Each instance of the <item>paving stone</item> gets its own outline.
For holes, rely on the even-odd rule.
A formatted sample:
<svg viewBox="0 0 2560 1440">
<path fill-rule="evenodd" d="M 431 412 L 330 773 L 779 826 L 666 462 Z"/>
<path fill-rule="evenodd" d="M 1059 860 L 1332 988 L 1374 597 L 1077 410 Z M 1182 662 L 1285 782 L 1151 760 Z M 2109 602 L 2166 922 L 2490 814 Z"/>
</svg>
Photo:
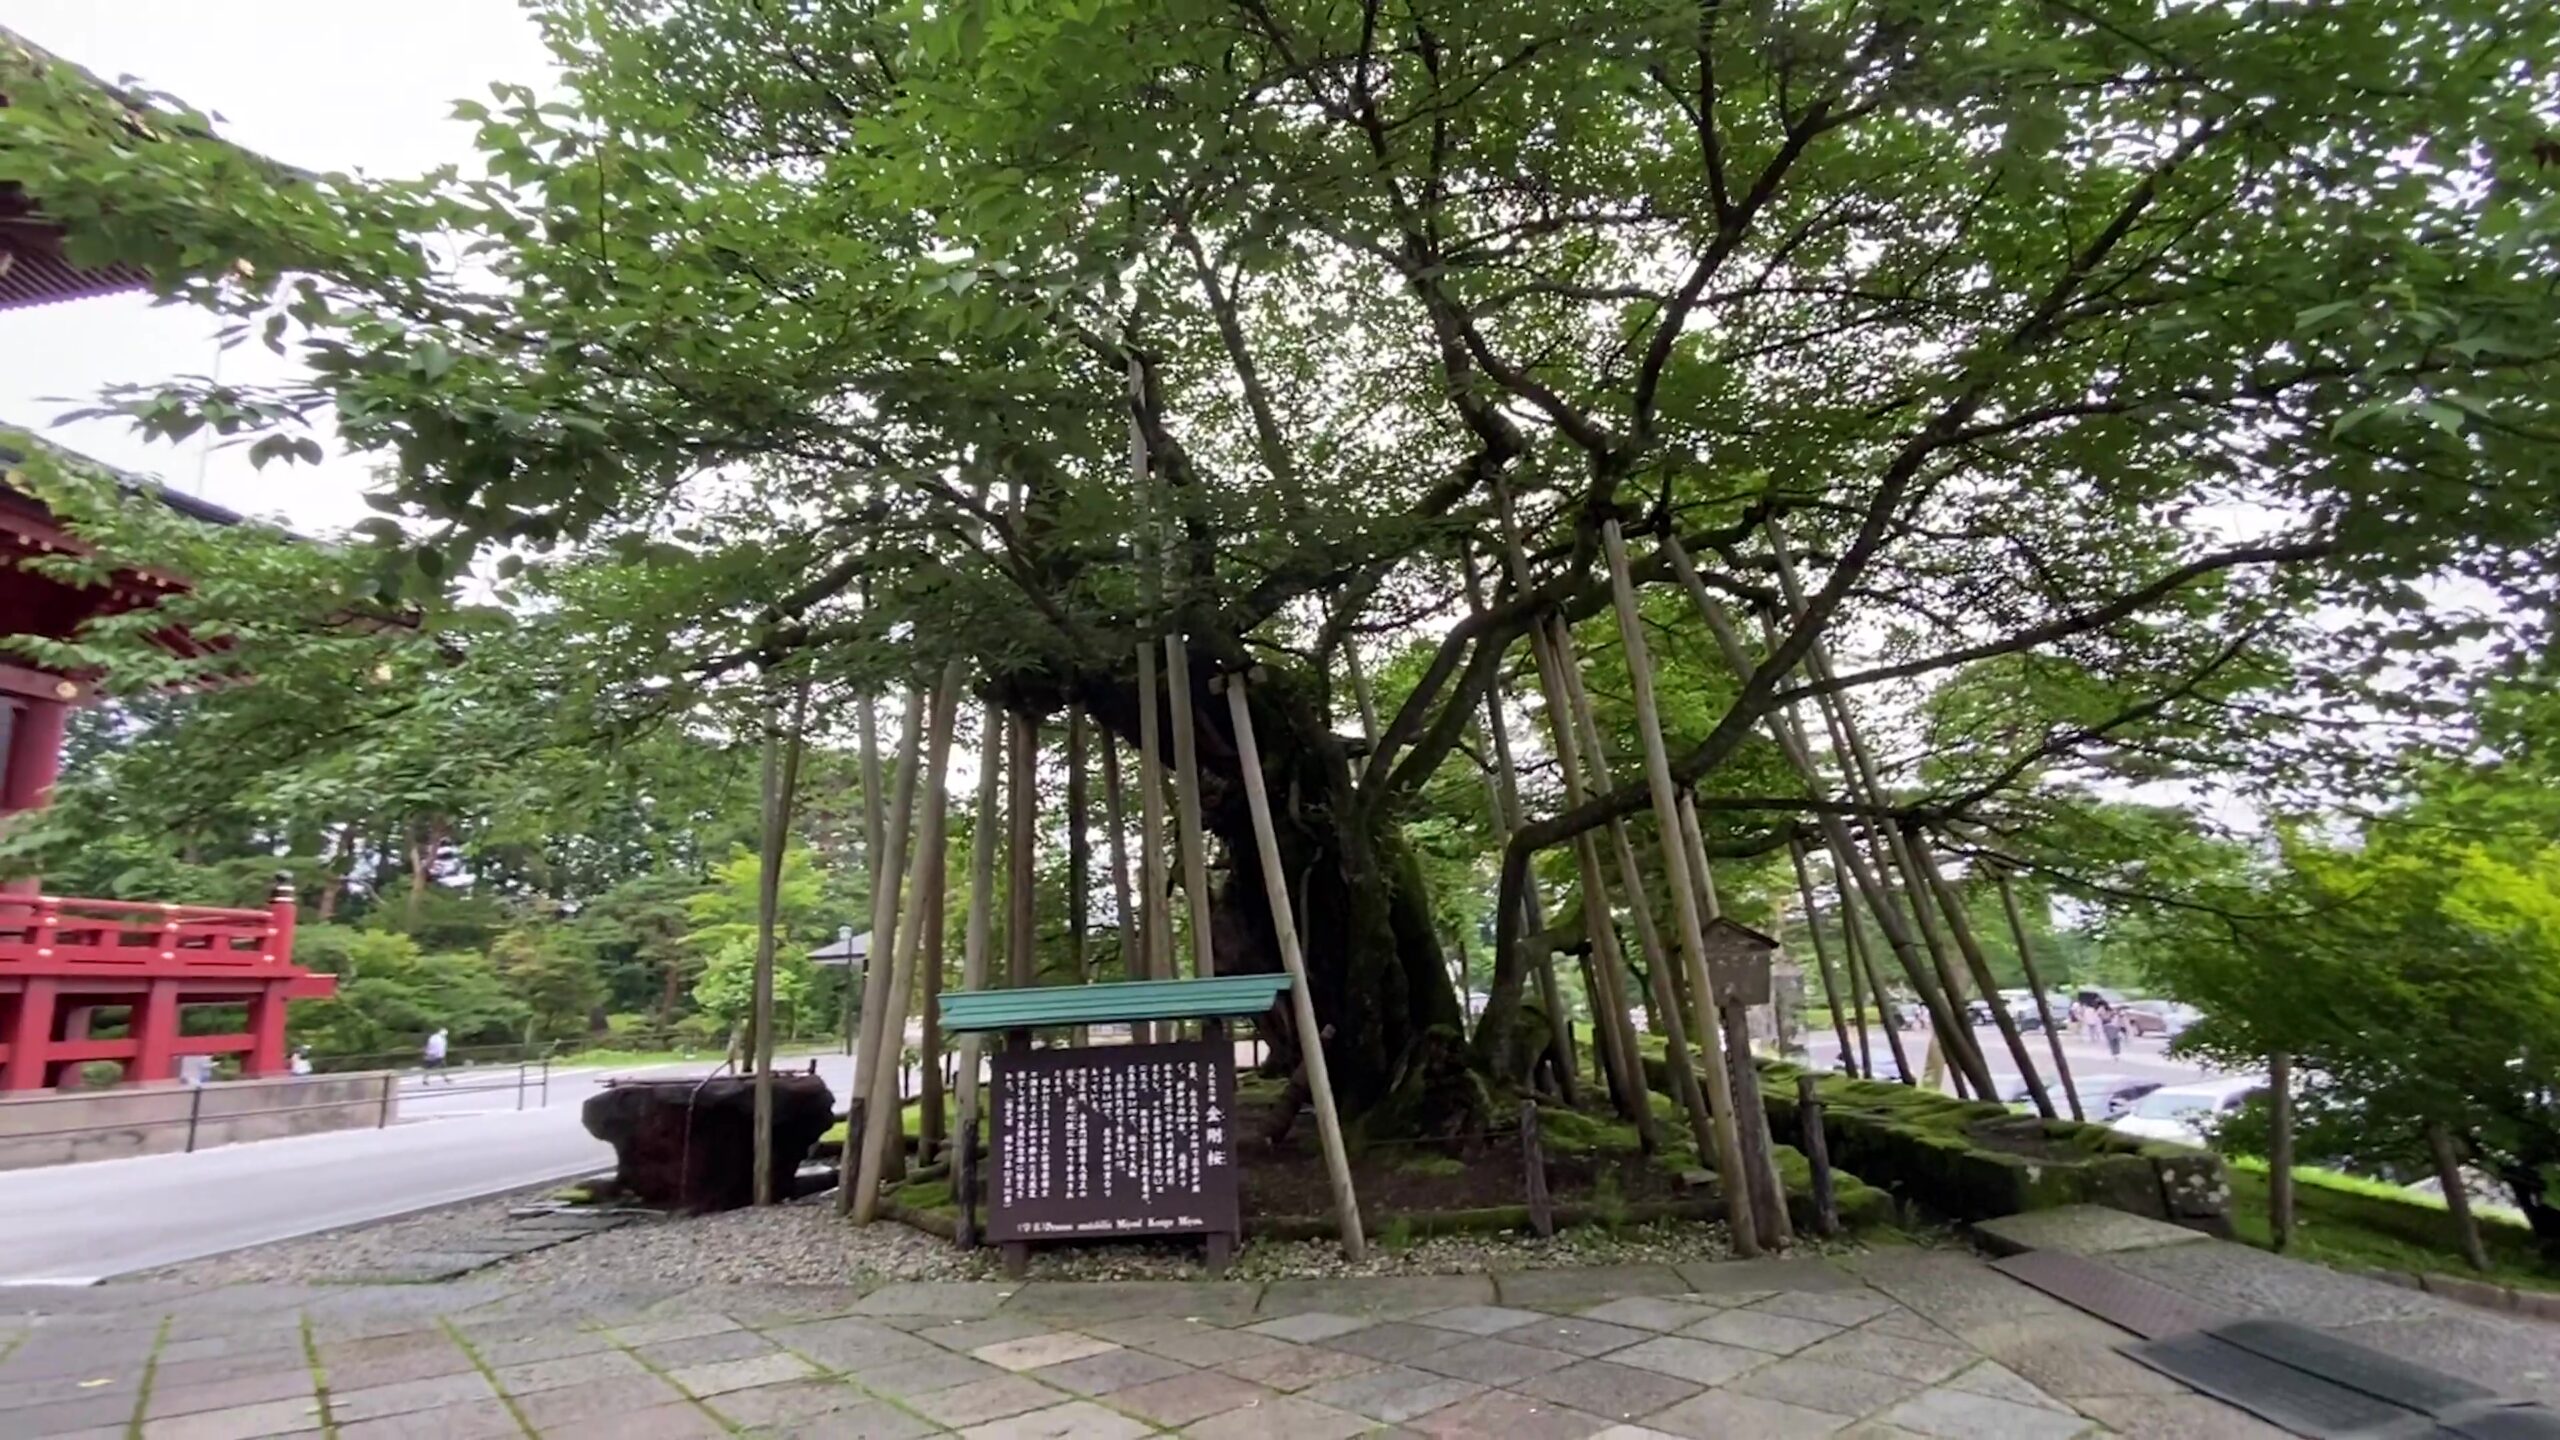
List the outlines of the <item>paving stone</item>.
<svg viewBox="0 0 2560 1440">
<path fill-rule="evenodd" d="M 742 1328 L 638 1347 L 634 1353 L 651 1369 L 669 1371 L 772 1353 L 778 1348 L 776 1343 L 759 1333 Z"/>
<path fill-rule="evenodd" d="M 771 1341 L 820 1364 L 844 1371 L 871 1363 L 946 1353 L 936 1346 L 872 1319 L 847 1318 L 767 1329 L 763 1334 Z"/>
<path fill-rule="evenodd" d="M 612 1341 L 600 1333 L 561 1326 L 529 1334 L 487 1339 L 474 1339 L 473 1344 L 483 1363 L 495 1369 L 532 1361 L 566 1358 L 615 1348 Z"/>
<path fill-rule="evenodd" d="M 2068 1412 L 2072 1407 L 2046 1393 L 1996 1361 L 1985 1360 L 1958 1374 L 1945 1383 L 1946 1387 L 2027 1405 Z"/>
<path fill-rule="evenodd" d="M 149 1416 L 156 1418 L 311 1396 L 317 1387 L 308 1365 L 296 1370 L 234 1376 L 230 1379 L 173 1385 L 157 1374 L 149 1398 Z"/>
<path fill-rule="evenodd" d="M 321 1368 L 333 1393 L 365 1389 L 475 1371 L 474 1359 L 440 1333 L 426 1338 L 404 1339 L 399 1348 L 376 1350 L 358 1354 L 333 1354 L 324 1346 L 321 1352 Z"/>
<path fill-rule="evenodd" d="M 1191 1317 L 1163 1316 L 1141 1316 L 1072 1327 L 1080 1332 L 1126 1345 L 1142 1347 L 1157 1342 L 1185 1337 L 1222 1328 Z M 1042 1328 L 1046 1330 L 1059 1328 L 1053 1323 Z"/>
<path fill-rule="evenodd" d="M 2137 1397 L 2121 1396 L 2080 1400 L 2079 1409 L 2108 1427 L 2109 1432 L 2125 1440 L 2289 1440 L 2289 1433 L 2210 1397 L 2188 1394 Z"/>
<path fill-rule="evenodd" d="M 1313 1346 L 1295 1346 L 1281 1352 L 1229 1362 L 1220 1369 L 1239 1378 L 1277 1391 L 1291 1392 L 1326 1381 L 1374 1369 L 1383 1363 L 1370 1357 Z"/>
<path fill-rule="evenodd" d="M 1079 1400 L 978 1425 L 961 1432 L 966 1440 L 1131 1440 L 1149 1432 L 1150 1426 L 1089 1401 Z"/>
<path fill-rule="evenodd" d="M 985 1345 L 971 1352 L 979 1360 L 1009 1371 L 1024 1372 L 1121 1349 L 1117 1343 L 1072 1332 L 1054 1331 L 1049 1333 Z"/>
<path fill-rule="evenodd" d="M 146 1422 L 141 1431 L 143 1440 L 246 1440 L 320 1428 L 321 1410 L 316 1397 L 294 1400 L 278 1400 Z"/>
<path fill-rule="evenodd" d="M 1610 1426 L 1611 1421 L 1504 1391 L 1489 1391 L 1408 1421 L 1404 1427 L 1421 1434 L 1452 1440 L 1475 1440 L 1496 1435 L 1504 1440 L 1584 1440 Z"/>
<path fill-rule="evenodd" d="M 1842 1332 L 1800 1352 L 1805 1358 L 1930 1383 L 1949 1377 L 1976 1359 L 1973 1351 L 1953 1345 L 1908 1339 L 1865 1329 Z"/>
<path fill-rule="evenodd" d="M 1746 1309 L 1724 1311 L 1681 1330 L 1680 1335 L 1784 1355 L 1792 1353 L 1838 1332 L 1838 1326 Z"/>
<path fill-rule="evenodd" d="M 1953 1333 L 1910 1311 L 1896 1307 L 1858 1327 L 1878 1333 L 1947 1344 L 1956 1338 Z M 2047 1317 L 2055 1320 L 2069 1317 Z"/>
<path fill-rule="evenodd" d="M 1273 1396 L 1189 1423 L 1183 1433 L 1197 1440 L 1340 1440 L 1371 1429 L 1368 1418 L 1292 1396 Z"/>
<path fill-rule="evenodd" d="M 610 1326 L 611 1333 L 621 1343 L 633 1349 L 741 1329 L 737 1322 L 726 1315 L 704 1311 L 687 1314 L 655 1317 Z"/>
<path fill-rule="evenodd" d="M 1386 1322 L 1321 1341 L 1324 1347 L 1396 1364 L 1406 1364 L 1460 1342 L 1464 1338 L 1460 1333 L 1402 1322 Z"/>
<path fill-rule="evenodd" d="M 1745 1308 L 1751 1311 L 1813 1321 L 1844 1328 L 1865 1324 L 1897 1309 L 1893 1301 L 1868 1289 L 1850 1291 L 1781 1292 L 1753 1302 Z"/>
<path fill-rule="evenodd" d="M 1697 1383 L 1661 1373 L 1599 1360 L 1588 1360 L 1520 1382 L 1515 1388 L 1525 1394 L 1598 1416 L 1626 1420 L 1659 1411 L 1699 1391 Z"/>
<path fill-rule="evenodd" d="M 2171 1223 L 2097 1205 L 2079 1204 L 1977 1221 L 1971 1228 L 2001 1254 L 2032 1250 L 2058 1250 L 2085 1256 L 2206 1241 L 2207 1235 Z"/>
<path fill-rule="evenodd" d="M 1799 1356 L 1761 1368 L 1733 1383 L 1736 1392 L 1854 1418 L 1875 1413 L 1918 1392 L 1923 1384 L 1897 1376 L 1847 1368 Z"/>
<path fill-rule="evenodd" d="M 1857 1291 L 1862 1288 L 1858 1279 L 1822 1258 L 1766 1258 L 1746 1260 L 1684 1262 L 1676 1267 L 1693 1292 L 1705 1294 L 1755 1292 L 1761 1295 L 1777 1292 Z"/>
<path fill-rule="evenodd" d="M 1302 1344 L 1330 1339 L 1377 1323 L 1373 1318 L 1348 1316 L 1321 1311 L 1308 1311 L 1260 1322 L 1244 1327 L 1245 1333 Z"/>
<path fill-rule="evenodd" d="M 515 1414 L 504 1402 L 493 1398 L 334 1426 L 338 1440 L 513 1440 L 523 1434 Z"/>
<path fill-rule="evenodd" d="M 1651 1416 L 1645 1423 L 1663 1431 L 1700 1440 L 1814 1440 L 1833 1435 L 1852 1422 L 1847 1417 L 1729 1390 L 1713 1390 Z"/>
<path fill-rule="evenodd" d="M 1106 1395 L 1133 1386 L 1188 1373 L 1193 1367 L 1145 1351 L 1116 1346 L 1109 1350 L 1030 1371 L 1033 1378 L 1069 1393 L 1090 1396 Z"/>
<path fill-rule="evenodd" d="M 1642 1425 L 1620 1423 L 1597 1433 L 1591 1440 L 1679 1440 L 1679 1437 Z"/>
<path fill-rule="evenodd" d="M 1415 1367 L 1492 1386 L 1508 1385 L 1574 1363 L 1574 1357 L 1568 1353 L 1531 1346 L 1518 1345 L 1498 1338 L 1477 1338 L 1417 1358 L 1411 1362 Z"/>
<path fill-rule="evenodd" d="M 1054 1332 L 1056 1326 L 1025 1316 L 998 1314 L 982 1319 L 951 1321 L 936 1320 L 909 1332 L 920 1338 L 955 1352 L 967 1353 L 985 1346 Z M 1103 1338 L 1129 1343 L 1117 1334 L 1105 1334 Z M 1105 1327 L 1096 1326 L 1092 1332 L 1101 1334 Z"/>
<path fill-rule="evenodd" d="M 1212 1322 L 1239 1323 L 1251 1318 L 1260 1295 L 1258 1286 L 1224 1281 L 1094 1281 L 1090 1282 L 1036 1282 L 1023 1286 L 1004 1306 L 1006 1312 L 1071 1319 L 1082 1329 L 1085 1321 L 1100 1322 L 1149 1316 L 1172 1316 Z"/>
<path fill-rule="evenodd" d="M 980 1318 L 992 1314 L 1014 1294 L 1017 1287 L 991 1282 L 894 1282 L 866 1295 L 854 1308 L 855 1314 L 876 1316 L 889 1315 L 925 1316 L 945 1318 Z"/>
<path fill-rule="evenodd" d="M 1549 1316 L 1502 1333 L 1501 1338 L 1517 1343 L 1559 1350 L 1582 1357 L 1594 1357 L 1652 1338 L 1652 1332 L 1581 1317 L 1559 1317 Z"/>
<path fill-rule="evenodd" d="M 1227 1412 L 1272 1398 L 1272 1391 L 1216 1370 L 1196 1370 L 1189 1373 L 1120 1391 L 1112 1396 L 1113 1407 L 1166 1425 L 1179 1426 L 1210 1415 Z"/>
<path fill-rule="evenodd" d="M 1453 1404 L 1485 1389 L 1479 1384 L 1390 1364 L 1386 1368 L 1323 1383 L 1301 1392 L 1305 1398 L 1333 1408 L 1352 1411 L 1394 1424 Z"/>
<path fill-rule="evenodd" d="M 937 1351 L 927 1354 L 863 1365 L 852 1372 L 865 1388 L 887 1395 L 900 1397 L 946 1389 L 1002 1375 L 1006 1371 L 972 1358 Z"/>
<path fill-rule="evenodd" d="M 602 1379 L 643 1374 L 647 1368 L 631 1355 L 617 1350 L 604 1350 L 552 1359 L 531 1361 L 497 1368 L 492 1372 L 500 1389 L 508 1394 L 516 1396 Z"/>
<path fill-rule="evenodd" d="M 728 1431 L 695 1405 L 682 1401 L 628 1412 L 577 1420 L 541 1429 L 545 1440 L 726 1440 Z"/>
<path fill-rule="evenodd" d="M 1481 1336 L 1493 1335 L 1542 1318 L 1541 1313 L 1497 1306 L 1460 1306 L 1416 1316 L 1414 1323 Z"/>
<path fill-rule="evenodd" d="M 947 1427 L 963 1427 L 1064 1403 L 1072 1398 L 1024 1376 L 1007 1374 L 905 1399 L 907 1406 Z"/>
<path fill-rule="evenodd" d="M 1680 1337 L 1662 1336 L 1611 1354 L 1613 1362 L 1641 1368 L 1706 1385 L 1722 1385 L 1772 1360 L 1766 1353 Z"/>
<path fill-rule="evenodd" d="M 766 1426 L 804 1419 L 863 1404 L 869 1397 L 851 1385 L 828 1379 L 800 1379 L 724 1392 L 710 1398 L 711 1407 L 731 1423 L 750 1426 Z"/>
<path fill-rule="evenodd" d="M 1495 1303 L 1495 1286 L 1491 1274 L 1445 1276 L 1352 1277 L 1274 1281 L 1265 1287 L 1257 1312 L 1266 1318 L 1312 1310 L 1346 1314 L 1405 1316 L 1458 1306 Z"/>
<path fill-rule="evenodd" d="M 1676 1270 L 1666 1265 L 1622 1265 L 1495 1272 L 1493 1276 L 1500 1304 L 1560 1310 L 1577 1310 L 1612 1299 L 1676 1293 L 1690 1288 Z"/>
<path fill-rule="evenodd" d="M 758 1440 L 912 1440 L 923 1435 L 941 1433 L 932 1423 L 898 1407 L 883 1402 L 873 1401 L 805 1418 L 764 1427 L 752 1432 Z"/>
<path fill-rule="evenodd" d="M 1856 1265 L 1868 1283 L 1922 1318 L 1961 1336 L 1974 1326 L 2007 1323 L 2038 1316 L 2077 1316 L 2082 1313 L 1989 1267 L 1974 1255 L 1947 1251 L 1900 1250 L 1893 1252 L 1870 1252 L 1843 1258 Z"/>
<path fill-rule="evenodd" d="M 886 1402 L 872 1401 L 839 1410 L 760 1428 L 750 1433 L 758 1440 L 915 1440 L 919 1436 L 944 1433 L 929 1421 Z"/>
<path fill-rule="evenodd" d="M 2181 1384 L 2124 1356 L 2117 1348 L 2132 1337 L 2092 1317 L 2077 1314 L 1976 1327 L 1968 1336 L 1977 1352 L 2001 1363 L 2038 1389 L 2075 1403 L 2091 1397 L 2154 1397 L 2189 1393 Z"/>
<path fill-rule="evenodd" d="M 334 1421 L 353 1421 L 487 1398 L 494 1394 L 486 1377 L 476 1371 L 436 1377 L 341 1393 L 332 1388 L 329 1410 Z"/>
<path fill-rule="evenodd" d="M 530 1425 L 543 1432 L 556 1425 L 683 1402 L 684 1397 L 660 1378 L 646 1374 L 610 1377 L 517 1397 L 516 1406 Z"/>
<path fill-rule="evenodd" d="M 1968 1392 L 1941 1388 L 1930 1390 L 1884 1414 L 1883 1420 L 1920 1434 L 1955 1440 L 2069 1440 L 2090 1430 L 2090 1422 L 2079 1414 L 2028 1406 Z"/>
<path fill-rule="evenodd" d="M 1673 1332 L 1717 1312 L 1714 1308 L 1689 1302 L 1652 1297 L 1629 1297 L 1586 1308 L 1580 1312 L 1583 1318 L 1659 1332 Z"/>
<path fill-rule="evenodd" d="M 1248 1333 L 1204 1327 L 1188 1333 L 1149 1343 L 1143 1347 L 1156 1354 L 1194 1366 L 1217 1366 L 1239 1360 L 1280 1353 L 1291 1347 L 1286 1342 Z"/>
<path fill-rule="evenodd" d="M 814 1370 L 805 1359 L 777 1350 L 767 1354 L 694 1366 L 669 1372 L 666 1378 L 691 1395 L 704 1397 L 809 1377 Z"/>
</svg>

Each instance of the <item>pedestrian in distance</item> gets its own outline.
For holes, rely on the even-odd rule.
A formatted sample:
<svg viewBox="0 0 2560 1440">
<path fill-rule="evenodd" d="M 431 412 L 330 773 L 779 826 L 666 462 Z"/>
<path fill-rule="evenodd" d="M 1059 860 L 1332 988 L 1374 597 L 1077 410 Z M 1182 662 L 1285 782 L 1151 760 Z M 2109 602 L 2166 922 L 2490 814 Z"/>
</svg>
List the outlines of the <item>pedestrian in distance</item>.
<svg viewBox="0 0 2560 1440">
<path fill-rule="evenodd" d="M 2111 1056 L 2120 1057 L 2123 1052 L 2125 1037 L 2125 1026 L 2120 1013 L 2114 1006 L 2109 1005 L 2102 1008 L 2100 1019 L 2100 1027 Z"/>
<path fill-rule="evenodd" d="M 448 1035 L 444 1027 L 439 1027 L 428 1036 L 424 1044 L 422 1068 L 427 1079 L 447 1069 Z M 452 1083 L 449 1073 L 443 1077 L 448 1085 Z"/>
</svg>

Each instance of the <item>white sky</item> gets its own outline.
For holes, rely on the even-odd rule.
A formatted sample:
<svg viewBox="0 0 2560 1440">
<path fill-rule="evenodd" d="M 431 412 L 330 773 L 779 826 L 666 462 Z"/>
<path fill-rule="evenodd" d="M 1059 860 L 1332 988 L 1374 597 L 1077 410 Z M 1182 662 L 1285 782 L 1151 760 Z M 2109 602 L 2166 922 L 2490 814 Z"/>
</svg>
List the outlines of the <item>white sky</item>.
<svg viewBox="0 0 2560 1440">
<path fill-rule="evenodd" d="M 284 162 L 311 169 L 403 176 L 471 159 L 471 127 L 448 119 L 453 100 L 485 96 L 492 79 L 541 84 L 550 64 L 535 29 L 510 0 L 223 0 L 11 0 L 0 24 L 100 75 L 174 94 L 221 119 L 224 137 Z M 279 517 L 305 533 L 343 527 L 370 513 L 360 502 L 367 467 L 336 452 L 320 467 L 270 464 L 263 474 L 249 466 L 245 448 L 149 444 L 118 421 L 55 426 L 55 417 L 90 400 L 102 386 L 210 372 L 216 364 L 215 321 L 195 309 L 155 307 L 147 297 L 119 295 L 0 315 L 0 416 L 95 457 L 244 512 Z M 226 379 L 278 378 L 288 364 L 253 343 L 220 357 Z"/>
</svg>

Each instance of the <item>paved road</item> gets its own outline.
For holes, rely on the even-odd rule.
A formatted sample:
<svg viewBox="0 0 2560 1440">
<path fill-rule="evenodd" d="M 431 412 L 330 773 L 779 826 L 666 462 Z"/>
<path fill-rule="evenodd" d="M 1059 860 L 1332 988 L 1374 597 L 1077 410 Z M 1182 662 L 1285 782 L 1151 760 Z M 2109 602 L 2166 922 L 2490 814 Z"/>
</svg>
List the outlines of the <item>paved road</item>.
<svg viewBox="0 0 2560 1440">
<path fill-rule="evenodd" d="M 0 1173 L 0 1284 L 86 1281 L 610 1168 L 612 1149 L 584 1132 L 579 1104 L 609 1076 L 704 1074 L 715 1062 L 621 1071 L 553 1069 L 549 1107 L 535 1109 L 536 1091 L 518 1113 L 511 1070 L 501 1091 L 465 1088 L 496 1077 L 457 1071 L 458 1084 L 402 1097 L 403 1120 L 387 1129 L 331 1132 L 199 1151 Z M 841 1054 L 820 1058 L 820 1071 L 840 1099 L 849 1089 L 849 1062 Z"/>
<path fill-rule="evenodd" d="M 2084 1041 L 2066 1031 L 2064 1053 L 2075 1076 L 2117 1075 L 2172 1084 L 2187 1084 L 2212 1078 L 2219 1072 L 2194 1062 L 2166 1057 L 2164 1040 L 2153 1038 L 2128 1038 L 2121 1056 L 2111 1056 L 2102 1041 Z M 1973 1035 L 2004 1094 L 2018 1083 L 2017 1070 L 1996 1027 L 1977 1027 Z M 1839 1043 L 1827 1028 L 1807 1035 L 1807 1046 L 1813 1064 L 1826 1069 L 1834 1067 Z M 2024 1034 L 2041 1075 L 2049 1085 L 2054 1084 L 2047 1041 L 2040 1031 Z M 1869 1030 L 1869 1051 L 1881 1076 L 1892 1076 L 1891 1051 L 1882 1033 Z M 1914 1067 L 1924 1064 L 1931 1040 L 1926 1030 L 1901 1032 L 1903 1041 Z"/>
</svg>

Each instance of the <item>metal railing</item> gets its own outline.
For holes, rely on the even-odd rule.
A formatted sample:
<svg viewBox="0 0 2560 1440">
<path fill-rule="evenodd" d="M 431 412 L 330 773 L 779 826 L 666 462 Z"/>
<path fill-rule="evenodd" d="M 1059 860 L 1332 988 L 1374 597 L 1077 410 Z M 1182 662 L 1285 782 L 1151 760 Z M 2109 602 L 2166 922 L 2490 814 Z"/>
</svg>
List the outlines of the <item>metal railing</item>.
<svg viewBox="0 0 2560 1440">
<path fill-rule="evenodd" d="M 514 1110 L 547 1109 L 552 1065 L 548 1055 L 505 1063 L 473 1066 L 459 1072 L 381 1070 L 370 1091 L 329 1100 L 206 1112 L 205 1096 L 222 1093 L 228 1082 L 184 1086 L 188 1101 L 185 1114 L 156 1118 L 121 1119 L 45 1129 L 0 1131 L 0 1147 L 22 1140 L 59 1139 L 83 1135 L 186 1128 L 182 1154 L 195 1152 L 204 1124 L 321 1111 L 344 1111 L 367 1105 L 374 1106 L 374 1129 L 389 1126 L 399 1097 L 512 1093 Z M 12 1095 L 4 1103 L 11 1109 L 49 1104 L 95 1103 L 103 1099 L 179 1094 L 176 1088 L 119 1087 Z"/>
</svg>

